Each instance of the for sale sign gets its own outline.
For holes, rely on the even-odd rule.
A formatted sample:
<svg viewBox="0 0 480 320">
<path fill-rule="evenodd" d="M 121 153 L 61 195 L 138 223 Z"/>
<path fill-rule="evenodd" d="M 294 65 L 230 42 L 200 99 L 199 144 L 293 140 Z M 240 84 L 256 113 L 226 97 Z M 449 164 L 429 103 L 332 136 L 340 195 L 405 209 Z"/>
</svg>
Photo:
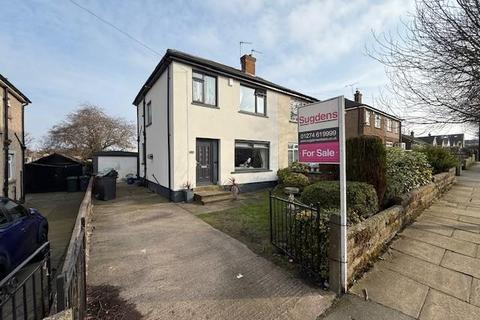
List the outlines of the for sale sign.
<svg viewBox="0 0 480 320">
<path fill-rule="evenodd" d="M 323 163 L 338 164 L 340 161 L 340 125 L 343 121 L 344 99 L 343 97 L 336 98 L 300 107 L 298 113 L 298 130 L 299 152 L 299 161 L 310 163 Z"/>
</svg>

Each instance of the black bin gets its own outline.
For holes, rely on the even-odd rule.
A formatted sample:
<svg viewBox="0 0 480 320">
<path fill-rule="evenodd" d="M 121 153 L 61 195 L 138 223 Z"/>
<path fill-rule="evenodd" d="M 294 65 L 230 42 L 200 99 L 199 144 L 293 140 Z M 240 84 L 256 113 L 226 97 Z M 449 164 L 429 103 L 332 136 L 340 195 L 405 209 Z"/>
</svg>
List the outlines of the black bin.
<svg viewBox="0 0 480 320">
<path fill-rule="evenodd" d="M 116 181 L 118 174 L 116 170 L 112 170 L 99 173 L 98 174 L 95 179 L 95 197 L 100 200 L 108 201 L 116 198 Z"/>
<path fill-rule="evenodd" d="M 76 176 L 70 176 L 66 178 L 67 182 L 67 192 L 77 192 L 78 190 L 78 177 Z"/>
<path fill-rule="evenodd" d="M 90 178 L 89 176 L 83 175 L 85 176 L 80 176 L 79 179 L 80 191 L 85 192 L 87 190 Z"/>
</svg>

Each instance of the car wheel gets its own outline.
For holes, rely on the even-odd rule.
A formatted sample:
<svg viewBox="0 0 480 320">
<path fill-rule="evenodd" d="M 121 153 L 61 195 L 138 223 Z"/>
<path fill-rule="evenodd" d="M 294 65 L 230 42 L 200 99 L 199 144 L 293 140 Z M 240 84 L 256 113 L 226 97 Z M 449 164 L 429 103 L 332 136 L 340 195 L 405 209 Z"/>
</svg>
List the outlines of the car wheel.
<svg viewBox="0 0 480 320">
<path fill-rule="evenodd" d="M 48 232 L 47 228 L 43 227 L 40 232 L 39 235 L 38 239 L 40 244 L 42 244 L 48 241 Z"/>
</svg>

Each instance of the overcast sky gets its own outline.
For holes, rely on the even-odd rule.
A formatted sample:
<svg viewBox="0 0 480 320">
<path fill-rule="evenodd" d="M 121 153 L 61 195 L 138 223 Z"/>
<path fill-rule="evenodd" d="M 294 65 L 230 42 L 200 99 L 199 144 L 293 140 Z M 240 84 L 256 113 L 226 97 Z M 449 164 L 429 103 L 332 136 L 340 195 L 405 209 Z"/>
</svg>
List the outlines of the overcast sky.
<svg viewBox="0 0 480 320">
<path fill-rule="evenodd" d="M 371 31 L 382 32 L 400 28 L 400 19 L 413 9 L 413 3 L 402 0 L 369 1 L 365 0 L 351 1 L 328 0 L 316 1 L 206 0 L 202 1 L 80 0 L 75 1 L 157 51 L 160 55 L 153 53 L 67 0 L 0 0 L 0 73 L 4 75 L 33 101 L 26 111 L 26 129 L 38 140 L 54 125 L 82 103 L 98 104 L 110 114 L 135 121 L 135 108 L 130 103 L 167 48 L 173 48 L 239 68 L 239 41 L 249 41 L 254 45 L 244 47 L 244 52 L 254 49 L 263 52 L 257 55 L 257 75 L 277 83 L 322 99 L 342 94 L 351 98 L 353 89 L 358 88 L 364 93 L 364 101 L 372 104 L 387 80 L 381 65 L 365 55 L 365 46 L 372 43 Z"/>
</svg>

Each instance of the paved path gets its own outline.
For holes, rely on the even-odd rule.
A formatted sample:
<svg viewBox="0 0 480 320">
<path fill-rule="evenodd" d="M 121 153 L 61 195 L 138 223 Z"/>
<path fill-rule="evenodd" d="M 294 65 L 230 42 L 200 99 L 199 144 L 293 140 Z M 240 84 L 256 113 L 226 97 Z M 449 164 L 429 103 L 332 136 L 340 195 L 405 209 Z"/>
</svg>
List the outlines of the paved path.
<svg viewBox="0 0 480 320">
<path fill-rule="evenodd" d="M 421 215 L 416 222 L 401 233 L 399 239 L 392 244 L 391 248 L 367 275 L 351 288 L 351 292 L 363 298 L 365 289 L 373 302 L 400 312 L 401 316 L 393 316 L 365 317 L 361 312 L 353 313 L 356 320 L 367 319 L 403 319 L 440 320 L 444 319 L 455 320 L 480 320 L 480 164 L 469 170 L 465 171 L 451 190 Z M 333 314 L 327 319 L 336 319 Z M 348 311 L 343 307 L 342 311 Z"/>
<path fill-rule="evenodd" d="M 314 319 L 330 306 L 334 295 L 310 287 L 265 259 L 256 255 L 240 242 L 215 229 L 179 206 L 171 203 L 157 203 L 159 197 L 144 190 L 142 194 L 123 196 L 112 202 L 95 202 L 93 223 L 95 227 L 92 239 L 88 283 L 92 291 L 96 288 L 119 292 L 122 303 L 136 310 L 124 310 L 128 315 L 138 312 L 146 319 Z"/>
</svg>

